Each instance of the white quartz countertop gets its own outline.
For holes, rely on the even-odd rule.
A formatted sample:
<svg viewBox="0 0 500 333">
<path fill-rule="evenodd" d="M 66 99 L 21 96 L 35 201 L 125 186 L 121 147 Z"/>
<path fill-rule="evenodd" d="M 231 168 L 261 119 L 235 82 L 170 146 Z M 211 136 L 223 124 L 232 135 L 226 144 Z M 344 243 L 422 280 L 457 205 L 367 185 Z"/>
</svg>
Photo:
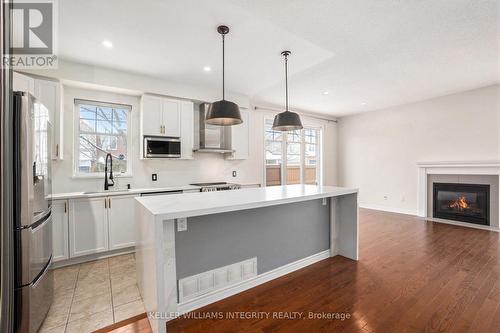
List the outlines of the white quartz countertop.
<svg viewBox="0 0 500 333">
<path fill-rule="evenodd" d="M 142 194 L 143 193 L 166 192 L 183 191 L 196 190 L 200 190 L 200 187 L 196 186 L 187 185 L 185 186 L 159 187 L 157 188 L 134 188 L 129 190 L 125 189 L 121 190 L 97 191 L 81 192 L 75 192 L 61 193 L 51 195 L 52 200 L 74 199 L 79 198 L 88 198 L 110 196 Z"/>
<path fill-rule="evenodd" d="M 270 206 L 311 200 L 357 193 L 358 189 L 340 187 L 308 185 L 288 185 L 286 186 L 277 186 L 257 188 L 246 188 L 232 191 L 204 192 L 180 194 L 175 194 L 167 196 L 157 196 L 139 197 L 135 199 L 154 215 L 158 216 L 163 219 L 171 219 L 204 215 Z"/>
<path fill-rule="evenodd" d="M 135 188 L 128 190 L 127 189 L 103 191 L 91 191 L 71 192 L 52 194 L 51 199 L 54 200 L 64 200 L 68 199 L 89 198 L 112 196 L 135 195 L 150 193 L 161 192 L 189 191 L 198 191 L 202 188 L 200 186 L 186 185 L 184 186 L 153 187 L 151 188 Z M 243 188 L 248 187 L 258 187 L 262 186 L 258 183 L 242 183 L 238 184 Z"/>
</svg>

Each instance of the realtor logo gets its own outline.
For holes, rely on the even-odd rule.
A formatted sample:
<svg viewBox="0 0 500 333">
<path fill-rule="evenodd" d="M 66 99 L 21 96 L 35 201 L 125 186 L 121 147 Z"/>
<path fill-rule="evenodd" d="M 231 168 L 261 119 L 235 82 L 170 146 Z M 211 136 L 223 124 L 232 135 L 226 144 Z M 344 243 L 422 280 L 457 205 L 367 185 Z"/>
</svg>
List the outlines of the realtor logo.
<svg viewBox="0 0 500 333">
<path fill-rule="evenodd" d="M 17 0 L 11 3 L 11 54 L 3 56 L 3 63 L 8 66 L 15 68 L 25 68 L 38 69 L 57 68 L 57 57 L 56 53 L 57 37 L 56 39 L 57 5 L 56 0 L 41 0 L 21 1 Z"/>
</svg>

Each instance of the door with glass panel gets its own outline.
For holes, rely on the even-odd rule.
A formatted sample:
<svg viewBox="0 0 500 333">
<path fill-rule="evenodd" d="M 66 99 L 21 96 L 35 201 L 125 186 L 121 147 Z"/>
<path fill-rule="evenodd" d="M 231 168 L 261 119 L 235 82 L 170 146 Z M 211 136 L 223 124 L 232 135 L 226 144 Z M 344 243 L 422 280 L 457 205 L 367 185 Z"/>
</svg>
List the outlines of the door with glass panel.
<svg viewBox="0 0 500 333">
<path fill-rule="evenodd" d="M 282 180 L 283 178 L 283 139 L 285 132 L 273 131 L 272 128 L 273 121 L 268 119 L 265 124 L 265 162 L 266 186 L 280 185 L 284 184 Z"/>
<path fill-rule="evenodd" d="M 302 130 L 286 132 L 272 131 L 272 120 L 268 119 L 265 123 L 265 166 L 266 186 L 298 184 L 311 184 L 316 185 L 320 183 L 320 136 L 321 132 L 319 128 L 306 127 Z"/>
</svg>

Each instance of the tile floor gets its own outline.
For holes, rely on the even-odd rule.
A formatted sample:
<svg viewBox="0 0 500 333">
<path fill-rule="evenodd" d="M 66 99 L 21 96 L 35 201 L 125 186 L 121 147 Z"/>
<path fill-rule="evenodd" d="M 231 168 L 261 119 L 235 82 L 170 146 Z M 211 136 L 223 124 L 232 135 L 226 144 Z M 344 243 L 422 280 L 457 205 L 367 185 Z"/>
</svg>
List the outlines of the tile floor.
<svg viewBox="0 0 500 333">
<path fill-rule="evenodd" d="M 134 254 L 127 254 L 77 265 L 68 266 L 54 270 L 54 301 L 42 326 L 39 333 L 79 333 L 90 332 L 145 312 L 143 303 L 136 283 L 135 264 Z"/>
</svg>

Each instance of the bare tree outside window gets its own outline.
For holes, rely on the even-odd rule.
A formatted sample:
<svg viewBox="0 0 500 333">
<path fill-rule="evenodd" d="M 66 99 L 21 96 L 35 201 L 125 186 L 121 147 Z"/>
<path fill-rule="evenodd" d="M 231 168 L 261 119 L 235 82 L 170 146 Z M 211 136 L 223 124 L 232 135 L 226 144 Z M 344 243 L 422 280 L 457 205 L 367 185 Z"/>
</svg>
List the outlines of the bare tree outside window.
<svg viewBox="0 0 500 333">
<path fill-rule="evenodd" d="M 98 174 L 104 172 L 105 157 L 109 152 L 113 158 L 113 172 L 118 173 L 128 173 L 128 147 L 127 143 L 128 139 L 129 117 L 131 109 L 130 106 L 80 100 L 75 101 L 78 116 L 78 150 L 75 154 L 76 173 L 84 175 L 87 174 Z"/>
</svg>

